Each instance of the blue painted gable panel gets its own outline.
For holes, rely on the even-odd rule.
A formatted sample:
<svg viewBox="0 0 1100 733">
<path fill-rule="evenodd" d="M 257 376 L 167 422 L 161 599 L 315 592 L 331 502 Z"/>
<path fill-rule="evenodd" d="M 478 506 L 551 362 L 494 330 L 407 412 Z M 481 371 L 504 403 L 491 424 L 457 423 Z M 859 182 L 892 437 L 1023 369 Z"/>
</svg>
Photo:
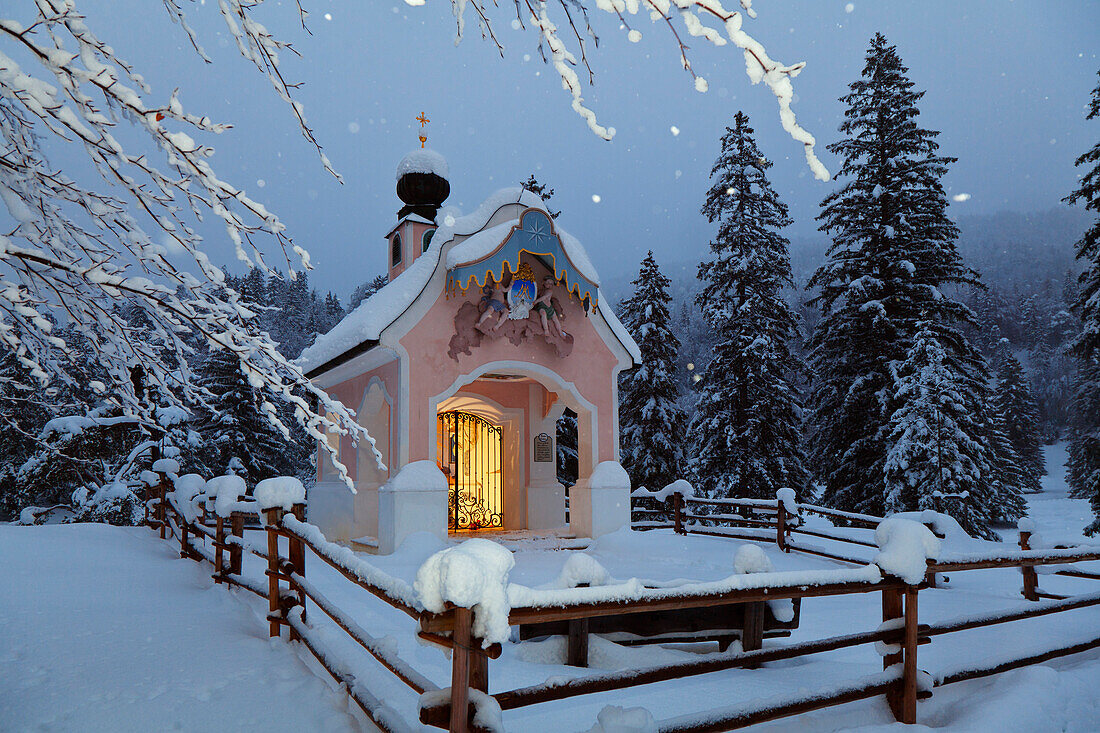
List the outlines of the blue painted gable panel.
<svg viewBox="0 0 1100 733">
<path fill-rule="evenodd" d="M 476 283 L 477 287 L 484 286 L 490 275 L 498 281 L 504 277 L 505 266 L 512 272 L 518 271 L 521 252 L 539 256 L 554 270 L 555 276 L 565 284 L 566 289 L 582 300 L 588 299 L 593 309 L 596 304 L 597 287 L 577 270 L 566 253 L 559 237 L 554 231 L 552 221 L 542 210 L 528 209 L 521 215 L 519 224 L 496 250 L 480 261 L 457 267 L 450 271 L 448 281 L 448 291 L 465 290 Z"/>
</svg>

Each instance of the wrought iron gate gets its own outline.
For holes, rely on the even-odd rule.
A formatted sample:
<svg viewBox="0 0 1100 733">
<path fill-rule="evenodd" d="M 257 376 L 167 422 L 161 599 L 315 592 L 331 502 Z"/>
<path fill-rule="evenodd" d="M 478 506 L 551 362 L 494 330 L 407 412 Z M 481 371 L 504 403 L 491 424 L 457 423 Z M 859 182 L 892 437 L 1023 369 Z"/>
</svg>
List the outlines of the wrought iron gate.
<svg viewBox="0 0 1100 733">
<path fill-rule="evenodd" d="M 501 528 L 503 520 L 503 449 L 502 428 L 476 415 L 463 412 L 446 412 L 438 414 L 437 431 L 437 447 L 441 465 L 450 482 L 449 499 L 449 529 L 453 531 Z"/>
</svg>

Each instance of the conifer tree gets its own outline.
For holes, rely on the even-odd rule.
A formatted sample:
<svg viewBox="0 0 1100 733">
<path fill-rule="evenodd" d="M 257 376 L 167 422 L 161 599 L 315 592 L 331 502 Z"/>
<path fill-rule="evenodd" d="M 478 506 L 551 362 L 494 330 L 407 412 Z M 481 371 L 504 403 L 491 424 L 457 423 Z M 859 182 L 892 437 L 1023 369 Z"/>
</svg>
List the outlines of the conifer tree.
<svg viewBox="0 0 1100 733">
<path fill-rule="evenodd" d="M 680 343 L 672 329 L 669 308 L 671 281 L 661 273 L 653 254 L 650 250 L 641 264 L 638 276 L 632 283 L 635 287 L 633 295 L 621 304 L 620 311 L 623 322 L 638 344 L 641 354 L 641 364 L 619 376 L 619 404 L 621 461 L 636 486 L 657 490 L 682 476 L 682 442 L 687 419 L 679 405 L 679 385 L 675 375 L 677 355 Z"/>
<path fill-rule="evenodd" d="M 884 464 L 885 489 L 883 503 L 884 513 L 928 510 L 943 511 L 952 515 L 969 534 L 996 540 L 987 524 L 1003 512 L 995 506 L 1001 497 L 986 484 L 993 472 L 992 453 L 983 442 L 987 438 L 983 416 L 972 411 L 964 394 L 967 388 L 947 366 L 945 350 L 927 324 L 921 323 L 912 349 L 900 368 L 892 402 L 897 405 L 888 425 L 888 450 Z"/>
<path fill-rule="evenodd" d="M 577 483 L 579 471 L 578 438 L 577 414 L 567 407 L 556 423 L 556 480 L 566 487 L 566 496 L 570 487 Z"/>
<path fill-rule="evenodd" d="M 783 287 L 793 287 L 787 240 L 778 232 L 792 222 L 765 174 L 772 164 L 758 150 L 747 116 L 739 111 L 722 138 L 722 150 L 711 171 L 712 184 L 701 212 L 713 223 L 719 222 L 718 233 L 710 243 L 712 258 L 699 264 L 698 277 L 704 285 L 696 300 L 716 341 L 711 359 L 694 385 L 700 397 L 689 430 L 691 472 L 698 487 L 713 496 L 773 497 L 779 488 L 790 487 L 807 497 L 811 485 L 801 446 L 802 406 L 794 381 L 803 366 L 790 347 L 797 334 L 797 319 L 782 295 Z"/>
<path fill-rule="evenodd" d="M 287 464 L 290 441 L 276 431 L 264 417 L 262 397 L 251 385 L 240 369 L 239 361 L 225 349 L 210 352 L 203 364 L 199 381 L 200 386 L 211 394 L 207 398 L 209 410 L 199 421 L 198 431 L 205 443 L 204 460 L 209 476 L 232 472 L 242 476 L 251 488 L 259 480 L 290 473 Z"/>
<path fill-rule="evenodd" d="M 388 277 L 385 275 L 379 275 L 371 280 L 363 283 L 354 290 L 349 300 L 348 312 L 355 310 L 361 303 L 369 298 L 388 283 Z"/>
<path fill-rule="evenodd" d="M 530 174 L 527 180 L 521 184 L 522 188 L 539 196 L 547 207 L 547 211 L 554 220 L 560 215 L 561 211 L 555 212 L 549 208 L 549 203 L 554 195 L 555 191 L 551 186 L 540 182 L 535 178 L 534 174 Z"/>
<path fill-rule="evenodd" d="M 1090 534 L 1100 533 L 1100 142 L 1076 159 L 1076 165 L 1084 168 L 1079 187 L 1064 200 L 1072 204 L 1083 202 L 1085 209 L 1097 214 L 1097 219 L 1077 243 L 1076 255 L 1085 268 L 1078 281 L 1079 285 L 1074 310 L 1081 319 L 1083 328 L 1072 346 L 1078 361 L 1078 372 L 1073 405 L 1072 431 L 1067 472 L 1072 496 L 1089 500 L 1097 519 L 1085 529 Z M 1087 119 L 1100 118 L 1100 83 L 1092 92 Z"/>
<path fill-rule="evenodd" d="M 1038 406 L 1032 394 L 1027 378 L 1019 361 L 1012 352 L 1008 340 L 1001 338 L 993 355 L 997 380 L 993 397 L 992 410 L 995 422 L 1010 444 L 1017 458 L 1025 492 L 1036 493 L 1041 491 L 1040 479 L 1046 472 L 1040 437 L 1040 426 Z"/>
<path fill-rule="evenodd" d="M 921 319 L 943 350 L 943 365 L 953 374 L 965 411 L 984 415 L 987 372 L 984 361 L 963 334 L 962 327 L 972 324 L 972 312 L 944 292 L 945 286 L 977 284 L 976 274 L 963 266 L 954 242 L 958 231 L 946 214 L 947 203 L 941 180 L 953 158 L 938 156 L 937 132 L 918 127 L 916 105 L 924 93 L 915 91 L 895 48 L 877 33 L 870 45 L 861 77 L 849 86 L 851 92 L 840 99 L 848 106 L 840 130 L 846 137 L 828 148 L 843 159 L 838 178 L 844 183 L 822 201 L 821 229 L 831 236 L 826 262 L 811 278 L 808 288 L 819 290 L 813 300 L 823 315 L 810 340 L 810 360 L 815 376 L 810 403 L 814 422 L 810 435 L 814 464 L 824 488 L 822 500 L 830 506 L 873 514 L 884 513 L 883 477 L 888 456 L 896 389 L 894 369 L 907 358 Z"/>
<path fill-rule="evenodd" d="M 987 447 L 990 464 L 990 470 L 988 474 L 989 494 L 993 499 L 989 504 L 988 523 L 1012 524 L 1027 513 L 1027 505 L 1023 495 L 1037 490 L 1037 484 L 1031 481 L 1028 475 L 1022 467 L 1022 462 L 1005 431 L 1003 423 L 997 415 L 987 413 L 982 419 L 985 430 L 981 434 L 983 443 Z"/>
</svg>

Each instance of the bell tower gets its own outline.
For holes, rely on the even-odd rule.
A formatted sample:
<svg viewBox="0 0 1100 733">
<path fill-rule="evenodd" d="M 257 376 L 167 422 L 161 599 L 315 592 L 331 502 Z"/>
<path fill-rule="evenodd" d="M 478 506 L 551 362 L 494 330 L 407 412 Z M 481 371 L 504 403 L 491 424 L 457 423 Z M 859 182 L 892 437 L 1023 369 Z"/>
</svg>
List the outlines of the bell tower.
<svg viewBox="0 0 1100 733">
<path fill-rule="evenodd" d="M 396 192 L 404 205 L 397 213 L 399 223 L 386 235 L 388 271 L 391 281 L 400 274 L 428 248 L 437 226 L 436 219 L 437 211 L 450 194 L 450 186 L 448 181 L 449 169 L 446 159 L 436 151 L 426 148 L 427 137 L 423 128 L 429 121 L 422 113 L 417 119 L 421 126 L 420 141 L 422 147 L 409 153 L 399 162 L 396 172 Z"/>
</svg>

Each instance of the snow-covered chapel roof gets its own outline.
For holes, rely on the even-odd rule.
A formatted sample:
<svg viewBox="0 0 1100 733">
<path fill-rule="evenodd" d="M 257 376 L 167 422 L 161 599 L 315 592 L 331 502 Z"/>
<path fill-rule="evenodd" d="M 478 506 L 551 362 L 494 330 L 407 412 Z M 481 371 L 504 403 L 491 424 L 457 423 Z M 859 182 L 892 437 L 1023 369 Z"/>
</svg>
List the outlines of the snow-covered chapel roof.
<svg viewBox="0 0 1100 733">
<path fill-rule="evenodd" d="M 438 267 L 443 249 L 458 237 L 465 237 L 450 249 L 444 263 L 449 270 L 476 261 L 492 253 L 519 223 L 518 216 L 485 229 L 486 225 L 497 211 L 508 204 L 518 204 L 526 209 L 536 208 L 545 212 L 546 208 L 540 197 L 522 187 L 509 187 L 497 191 L 484 200 L 474 212 L 464 216 L 454 207 L 445 207 L 438 214 L 439 227 L 427 250 L 413 261 L 403 272 L 361 304 L 327 333 L 320 336 L 295 362 L 307 375 L 352 350 L 377 343 L 383 331 L 400 317 L 424 291 Z M 555 226 L 555 230 L 569 259 L 577 271 L 598 290 L 600 278 L 577 238 Z M 634 341 L 597 292 L 595 300 L 599 312 L 635 361 L 640 363 L 640 353 Z"/>
</svg>

